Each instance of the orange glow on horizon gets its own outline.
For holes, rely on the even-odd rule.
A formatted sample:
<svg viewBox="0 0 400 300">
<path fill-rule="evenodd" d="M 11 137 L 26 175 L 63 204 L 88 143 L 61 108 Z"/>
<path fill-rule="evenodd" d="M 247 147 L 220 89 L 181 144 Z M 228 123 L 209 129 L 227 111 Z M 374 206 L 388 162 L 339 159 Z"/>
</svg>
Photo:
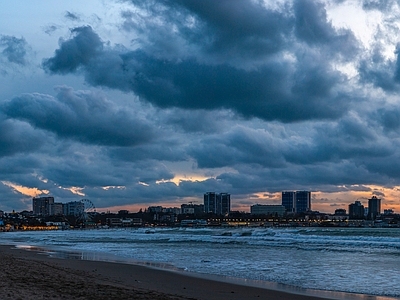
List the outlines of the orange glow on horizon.
<svg viewBox="0 0 400 300">
<path fill-rule="evenodd" d="M 345 209 L 348 213 L 348 208 L 349 204 L 359 201 L 366 207 L 368 206 L 368 199 L 374 195 L 382 199 L 381 204 L 381 212 L 387 209 L 391 209 L 396 213 L 400 213 L 400 186 L 396 186 L 389 188 L 373 185 L 354 185 L 352 186 L 339 186 L 337 192 L 330 192 L 312 191 L 311 209 L 314 211 L 319 211 L 323 213 L 333 213 L 337 209 Z M 191 203 L 196 204 L 203 204 L 203 195 L 201 194 L 195 197 L 188 197 L 171 199 L 163 201 L 156 201 L 147 202 L 133 203 L 121 205 L 113 205 L 101 208 L 96 206 L 98 212 L 117 212 L 120 210 L 127 210 L 133 213 L 146 209 L 150 206 L 179 207 L 183 204 Z M 231 193 L 231 211 L 237 211 L 250 212 L 250 206 L 255 204 L 274 205 L 281 205 L 281 192 L 275 192 L 273 193 L 265 191 L 241 196 L 237 196 Z M 51 193 L 47 190 L 41 190 L 37 188 L 31 188 L 7 181 L 0 181 L 3 184 L 24 196 L 35 197 L 41 195 L 48 195 Z M 69 187 L 70 188 L 58 187 L 70 191 L 72 194 L 91 197 L 85 194 L 85 188 Z M 205 177 L 185 178 L 176 176 L 173 180 L 184 181 L 200 180 L 210 179 Z M 114 188 L 121 189 L 127 188 L 123 186 L 109 186 L 102 189 L 107 190 Z M 162 184 L 161 180 L 158 184 Z"/>
<path fill-rule="evenodd" d="M 78 195 L 83 197 L 87 195 L 81 191 L 85 188 L 76 187 L 72 187 L 66 188 L 60 186 L 59 188 L 70 191 L 73 194 Z"/>
<path fill-rule="evenodd" d="M 16 191 L 26 196 L 35 197 L 42 194 L 49 194 L 49 191 L 47 190 L 40 190 L 37 188 L 31 188 L 16 184 L 6 181 L 1 181 L 3 184 L 10 187 Z"/>
<path fill-rule="evenodd" d="M 200 175 L 196 175 L 194 174 L 189 176 L 185 175 L 177 175 L 173 178 L 169 180 L 160 180 L 156 181 L 156 184 L 159 184 L 171 182 L 177 184 L 175 185 L 179 186 L 181 182 L 189 181 L 194 182 L 201 182 L 209 179 L 216 178 L 214 177 L 209 177 Z"/>
</svg>

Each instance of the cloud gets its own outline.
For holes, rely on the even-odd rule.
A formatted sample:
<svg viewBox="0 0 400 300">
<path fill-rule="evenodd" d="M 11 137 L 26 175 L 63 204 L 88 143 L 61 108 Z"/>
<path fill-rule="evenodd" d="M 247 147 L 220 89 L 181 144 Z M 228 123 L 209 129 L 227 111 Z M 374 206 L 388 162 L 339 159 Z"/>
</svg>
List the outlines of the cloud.
<svg viewBox="0 0 400 300">
<path fill-rule="evenodd" d="M 44 133 L 34 131 L 28 124 L 14 120 L 7 119 L 4 115 L 0 113 L 0 158 L 6 156 L 11 156 L 17 153 L 29 153 L 38 150 L 41 146 L 40 142 L 46 139 L 46 137 Z"/>
<path fill-rule="evenodd" d="M 385 193 L 384 192 L 376 191 L 376 190 L 372 192 L 372 194 L 380 197 L 385 197 Z"/>
<path fill-rule="evenodd" d="M 392 143 L 388 140 L 382 137 L 379 129 L 374 128 L 374 123 L 368 123 L 355 113 L 350 113 L 336 123 L 325 123 L 314 127 L 314 134 L 310 139 L 306 139 L 302 142 L 297 142 L 286 147 L 284 151 L 285 158 L 292 163 L 307 164 L 329 161 L 338 161 L 347 159 L 358 160 L 381 157 L 386 157 L 392 154 L 394 151 Z"/>
<path fill-rule="evenodd" d="M 83 156 L 76 153 L 69 159 L 65 159 L 57 165 L 50 163 L 44 168 L 45 172 L 41 175 L 51 178 L 54 182 L 67 187 L 71 186 L 84 188 L 83 193 L 89 188 L 111 186 L 131 186 L 139 182 L 150 183 L 154 186 L 156 181 L 164 179 L 168 180 L 173 178 L 173 174 L 161 163 L 154 160 L 146 160 L 134 163 L 124 162 L 124 165 L 120 165 L 100 153 L 90 156 Z M 104 169 L 108 169 L 110 172 L 104 172 Z"/>
<path fill-rule="evenodd" d="M 366 84 L 371 83 L 376 87 L 380 88 L 385 91 L 390 92 L 395 92 L 399 90 L 398 81 L 400 81 L 400 73 L 399 69 L 400 65 L 398 62 L 399 54 L 396 50 L 396 60 L 391 59 L 384 56 L 382 47 L 376 45 L 373 49 L 371 55 L 363 59 L 359 62 L 358 69 L 360 77 L 360 83 Z"/>
<path fill-rule="evenodd" d="M 395 2 L 396 1 L 390 0 L 385 1 L 373 0 L 363 0 L 362 3 L 362 8 L 366 10 L 377 10 L 385 12 L 389 11 L 393 6 Z"/>
<path fill-rule="evenodd" d="M 155 133 L 150 124 L 144 119 L 133 112 L 121 109 L 105 98 L 103 94 L 84 91 L 76 91 L 67 87 L 59 87 L 57 97 L 36 93 L 23 95 L 12 99 L 1 104 L 0 108 L 8 117 L 28 122 L 34 127 L 42 129 L 53 133 L 62 138 L 67 138 L 90 144 L 100 145 L 121 146 L 131 146 L 149 142 L 154 137 Z"/>
<path fill-rule="evenodd" d="M 342 115 L 347 109 L 349 98 L 343 93 L 338 93 L 338 84 L 344 80 L 343 75 L 332 69 L 319 55 L 304 56 L 295 63 L 287 61 L 266 62 L 255 69 L 247 70 L 226 64 L 205 64 L 194 58 L 168 60 L 155 57 L 142 50 L 120 52 L 120 49 L 104 49 L 98 35 L 89 27 L 82 27 L 72 30 L 76 34 L 72 39 L 62 42 L 54 57 L 43 61 L 43 66 L 49 73 L 64 74 L 82 69 L 88 82 L 95 86 L 104 86 L 127 91 L 132 91 L 143 99 L 162 108 L 176 107 L 186 109 L 230 109 L 247 118 L 257 117 L 266 120 L 279 120 L 283 122 L 294 122 L 312 119 L 334 119 Z"/>
<path fill-rule="evenodd" d="M 225 126 L 230 126 L 231 120 L 244 121 L 239 118 L 236 118 L 232 112 L 225 110 L 215 110 L 209 111 L 201 109 L 188 111 L 183 109 L 172 108 L 174 109 L 164 109 L 161 114 L 159 111 L 158 114 L 161 123 L 171 125 L 175 131 L 183 131 L 183 132 L 215 134 L 224 130 Z"/>
<path fill-rule="evenodd" d="M 319 45 L 326 46 L 325 52 L 335 54 L 340 53 L 344 56 L 346 60 L 349 60 L 357 54 L 359 46 L 354 34 L 349 29 L 342 29 L 338 30 L 328 21 L 327 14 L 323 3 L 317 1 L 305 0 L 301 0 L 297 1 L 294 1 L 295 25 L 295 33 L 298 38 L 311 46 L 315 46 Z"/>
<path fill-rule="evenodd" d="M 2 37 L 0 34 L 0 49 L 3 48 L 1 54 L 6 57 L 7 61 L 11 63 L 23 66 L 27 64 L 26 60 L 28 44 L 24 38 L 19 38 L 12 36 L 3 35 Z"/>
<path fill-rule="evenodd" d="M 386 132 L 393 133 L 398 133 L 400 128 L 400 110 L 398 107 L 392 106 L 391 107 L 379 108 L 375 114 L 372 116 L 377 118 L 377 119 L 383 127 Z"/>
<path fill-rule="evenodd" d="M 188 152 L 196 159 L 199 168 L 217 168 L 221 167 L 234 166 L 238 164 L 256 164 L 267 167 L 283 167 L 285 163 L 280 151 L 279 146 L 274 140 L 271 134 L 263 130 L 252 130 L 238 126 L 224 134 L 212 135 L 208 136 L 197 143 L 192 143 Z"/>
<path fill-rule="evenodd" d="M 64 16 L 66 18 L 72 21 L 79 21 L 80 19 L 80 17 L 75 13 L 73 13 L 69 11 L 67 11 Z"/>
<path fill-rule="evenodd" d="M 2 196 L 1 210 L 5 211 L 6 212 L 12 212 L 13 210 L 17 211 L 21 211 L 27 208 L 31 201 L 31 198 L 19 194 L 15 191 L 11 189 L 6 185 L 1 182 L 0 183 L 0 193 Z"/>
<path fill-rule="evenodd" d="M 60 49 L 56 50 L 55 56 L 52 58 L 44 60 L 43 63 L 44 68 L 52 73 L 65 74 L 76 71 L 79 66 L 87 64 L 96 54 L 102 47 L 102 43 L 98 35 L 88 26 L 84 27 L 78 27 L 71 30 L 72 38 L 66 41 L 60 39 Z"/>
<path fill-rule="evenodd" d="M 122 15 L 125 19 L 124 28 L 138 33 L 141 42 L 146 45 L 147 50 L 157 55 L 166 50 L 169 55 L 175 55 L 171 52 L 177 50 L 182 53 L 173 43 L 182 46 L 185 50 L 190 49 L 207 56 L 211 56 L 216 60 L 222 62 L 245 60 L 266 57 L 277 52 L 282 49 L 286 42 L 286 35 L 290 32 L 293 21 L 290 15 L 276 10 L 268 9 L 260 2 L 250 1 L 229 1 L 225 0 L 216 2 L 208 0 L 200 2 L 189 0 L 191 1 L 148 1 L 144 3 L 140 1 L 130 1 L 135 7 L 134 11 L 127 11 Z"/>
<path fill-rule="evenodd" d="M 46 34 L 51 35 L 55 32 L 61 28 L 61 26 L 60 25 L 50 24 L 51 25 L 44 26 L 43 29 Z"/>
<path fill-rule="evenodd" d="M 0 59 L 7 74 L 0 101 L 0 179 L 29 189 L 47 190 L 64 201 L 79 200 L 82 193 L 99 207 L 143 203 L 144 207 L 154 203 L 180 203 L 191 199 L 200 201 L 205 191 L 231 192 L 235 203 L 246 205 L 278 195 L 283 190 L 310 190 L 322 193 L 324 198 L 313 198 L 328 210 L 330 205 L 353 201 L 354 194 L 366 197 L 377 186 L 393 188 L 398 182 L 400 121 L 397 94 L 400 78 L 399 52 L 395 52 L 398 28 L 395 22 L 396 2 L 359 1 L 351 4 L 351 9 L 366 18 L 366 24 L 343 18 L 343 9 L 349 8 L 346 1 L 280 1 L 182 0 L 116 1 L 95 10 L 96 16 L 86 17 L 90 12 L 77 6 L 76 13 L 60 8 L 54 20 L 44 20 L 41 36 L 26 36 L 27 40 L 34 42 L 36 63 L 27 67 L 9 59 L 7 51 L 19 43 L 5 38 L 0 46 Z M 25 199 L 20 192 L 9 190 L 8 196 L 21 205 Z M 66 24 L 87 24 L 67 30 Z M 50 89 L 61 82 L 66 85 L 57 87 L 55 93 Z M 21 37 L 23 49 L 30 49 Z M 26 62 L 29 51 L 21 57 Z M 336 199 L 330 193 L 340 194 Z"/>
</svg>

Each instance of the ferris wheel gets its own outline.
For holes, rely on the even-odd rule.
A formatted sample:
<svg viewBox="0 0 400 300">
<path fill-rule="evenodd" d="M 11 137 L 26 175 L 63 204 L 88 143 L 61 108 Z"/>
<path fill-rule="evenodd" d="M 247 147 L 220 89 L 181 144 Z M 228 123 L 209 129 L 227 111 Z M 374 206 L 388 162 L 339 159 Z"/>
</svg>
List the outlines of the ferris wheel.
<svg viewBox="0 0 400 300">
<path fill-rule="evenodd" d="M 93 203 L 93 202 L 88 199 L 83 199 L 79 201 L 81 203 L 80 204 L 76 211 L 76 216 L 78 221 L 85 222 L 85 223 L 91 221 L 92 221 L 93 215 L 95 212 L 96 214 L 96 209 Z"/>
</svg>

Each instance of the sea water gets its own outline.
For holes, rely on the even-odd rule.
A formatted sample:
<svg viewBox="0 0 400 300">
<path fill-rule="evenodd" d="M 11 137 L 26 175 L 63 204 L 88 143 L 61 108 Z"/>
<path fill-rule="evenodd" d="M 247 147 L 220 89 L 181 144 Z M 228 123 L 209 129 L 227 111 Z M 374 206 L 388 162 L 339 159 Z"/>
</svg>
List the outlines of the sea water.
<svg viewBox="0 0 400 300">
<path fill-rule="evenodd" d="M 97 259 L 103 255 L 112 255 L 115 260 L 150 263 L 161 266 L 165 264 L 185 271 L 280 283 L 306 289 L 315 289 L 396 297 L 400 297 L 400 229 L 394 228 L 233 228 L 229 229 L 219 228 L 140 228 L 130 229 L 79 230 L 1 233 L 0 238 L 1 243 L 23 246 L 34 246 L 67 251 L 78 251 L 87 259 Z"/>
</svg>

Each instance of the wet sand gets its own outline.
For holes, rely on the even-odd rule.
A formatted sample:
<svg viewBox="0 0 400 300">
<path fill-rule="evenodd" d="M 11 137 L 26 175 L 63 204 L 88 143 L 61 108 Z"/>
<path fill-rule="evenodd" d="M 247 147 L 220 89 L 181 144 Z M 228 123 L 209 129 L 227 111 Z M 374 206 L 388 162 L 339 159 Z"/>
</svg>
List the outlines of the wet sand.
<svg viewBox="0 0 400 300">
<path fill-rule="evenodd" d="M 23 249 L 17 249 L 12 246 L 0 246 L 0 299 L 94 299 L 98 300 L 107 299 L 180 299 L 218 300 L 223 299 L 235 300 L 252 299 L 310 300 L 323 299 L 378 299 L 370 296 L 361 297 L 356 295 L 343 298 L 332 297 L 322 294 L 318 296 L 295 294 L 288 292 L 226 282 L 211 280 L 203 276 L 189 276 L 184 272 L 177 272 L 146 267 L 138 265 L 109 262 L 59 258 L 35 251 L 27 251 Z"/>
</svg>

